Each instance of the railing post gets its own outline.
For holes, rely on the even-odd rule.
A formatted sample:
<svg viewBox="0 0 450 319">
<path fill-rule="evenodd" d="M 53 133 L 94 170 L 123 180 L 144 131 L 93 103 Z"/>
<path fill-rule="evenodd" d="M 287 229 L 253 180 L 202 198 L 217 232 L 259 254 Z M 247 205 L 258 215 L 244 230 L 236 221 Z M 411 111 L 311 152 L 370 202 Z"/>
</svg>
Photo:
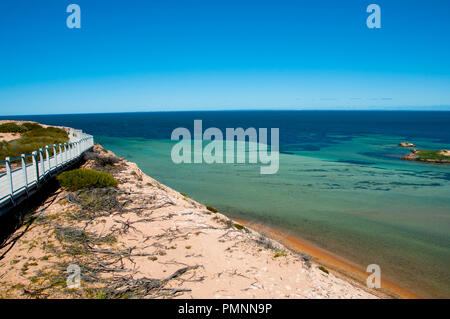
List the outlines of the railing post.
<svg viewBox="0 0 450 319">
<path fill-rule="evenodd" d="M 52 146 L 54 152 L 55 162 L 55 168 L 59 167 L 58 166 L 58 161 L 57 152 L 57 148 L 55 144 Z"/>
<path fill-rule="evenodd" d="M 59 161 L 57 161 L 61 164 L 59 165 L 62 165 L 64 161 L 63 160 L 62 148 L 61 146 L 62 144 L 60 143 L 57 147 L 58 150 L 59 148 Z"/>
<path fill-rule="evenodd" d="M 32 153 L 32 155 L 33 167 L 35 168 L 36 176 L 36 186 L 38 186 L 39 182 L 39 169 L 38 164 L 37 153 L 36 151 Z"/>
<path fill-rule="evenodd" d="M 8 158 L 5 158 L 6 168 L 6 174 L 8 182 L 10 194 L 11 201 L 14 206 L 14 199 L 13 194 L 14 196 L 13 185 L 12 175 L 11 166 L 10 157 L 6 157 Z"/>
<path fill-rule="evenodd" d="M 65 144 L 60 144 L 61 156 L 61 162 L 63 166 L 65 162 Z"/>
<path fill-rule="evenodd" d="M 63 145 L 63 151 L 62 155 L 63 154 L 62 158 L 64 158 L 62 159 L 64 165 L 67 161 L 67 145 L 69 144 L 65 143 Z"/>
<path fill-rule="evenodd" d="M 45 167 L 44 162 L 43 149 L 41 148 L 39 149 L 39 153 L 41 168 L 42 175 L 44 178 L 45 172 Z"/>
<path fill-rule="evenodd" d="M 48 166 L 48 171 L 50 171 L 50 158 L 49 149 L 47 145 L 45 148 L 46 159 Z"/>
<path fill-rule="evenodd" d="M 21 154 L 21 162 L 22 166 L 23 174 L 25 184 L 26 194 L 27 192 L 27 197 L 29 196 L 28 187 L 28 181 L 27 172 L 26 161 L 25 154 Z"/>
</svg>

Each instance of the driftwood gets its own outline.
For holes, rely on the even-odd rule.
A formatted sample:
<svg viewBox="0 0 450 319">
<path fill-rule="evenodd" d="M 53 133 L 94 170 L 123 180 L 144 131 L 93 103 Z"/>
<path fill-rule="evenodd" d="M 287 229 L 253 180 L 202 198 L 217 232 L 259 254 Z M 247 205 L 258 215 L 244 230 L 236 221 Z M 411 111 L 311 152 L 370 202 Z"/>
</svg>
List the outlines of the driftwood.
<svg viewBox="0 0 450 319">
<path fill-rule="evenodd" d="M 202 267 L 198 265 L 180 268 L 171 275 L 164 279 L 144 278 L 135 279 L 132 277 L 119 277 L 113 280 L 107 287 L 102 290 L 104 294 L 104 298 L 112 299 L 125 297 L 130 298 L 139 298 L 150 297 L 154 298 L 165 297 L 172 297 L 183 292 L 189 292 L 192 290 L 188 289 L 166 288 L 165 285 L 172 280 L 177 279 L 188 271 Z"/>
</svg>

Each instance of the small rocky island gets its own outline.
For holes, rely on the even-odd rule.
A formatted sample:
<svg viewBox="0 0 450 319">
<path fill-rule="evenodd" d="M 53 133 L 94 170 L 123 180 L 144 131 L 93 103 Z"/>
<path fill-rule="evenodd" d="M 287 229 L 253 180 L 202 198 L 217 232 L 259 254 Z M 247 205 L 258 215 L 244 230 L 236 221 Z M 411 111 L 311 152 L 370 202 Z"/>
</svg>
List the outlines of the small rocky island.
<svg viewBox="0 0 450 319">
<path fill-rule="evenodd" d="M 437 163 L 450 164 L 450 150 L 424 150 L 412 149 L 408 155 L 401 158 L 404 160 L 417 161 L 433 163 Z"/>
</svg>

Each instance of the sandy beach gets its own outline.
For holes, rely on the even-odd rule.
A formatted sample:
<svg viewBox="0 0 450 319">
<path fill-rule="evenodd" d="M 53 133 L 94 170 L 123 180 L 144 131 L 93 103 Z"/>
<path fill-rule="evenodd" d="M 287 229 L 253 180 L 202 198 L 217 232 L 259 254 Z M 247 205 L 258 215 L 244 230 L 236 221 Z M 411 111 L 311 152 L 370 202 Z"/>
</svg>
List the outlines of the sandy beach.
<svg viewBox="0 0 450 319">
<path fill-rule="evenodd" d="M 59 189 L 29 216 L 22 227 L 0 248 L 0 297 L 5 298 L 376 298 L 393 296 L 380 291 L 372 291 L 332 268 L 326 269 L 309 256 L 312 251 L 301 246 L 303 253 L 293 250 L 258 232 L 257 227 L 250 228 L 218 212 L 212 212 L 201 204 L 143 174 L 136 164 L 121 159 L 107 168 L 119 182 L 118 188 L 90 194 L 73 193 Z M 98 169 L 98 158 L 115 156 L 97 144 L 83 167 Z M 81 286 L 77 288 L 67 287 L 67 268 L 71 264 L 81 268 Z M 84 198 L 84 203 L 80 204 L 79 198 Z"/>
</svg>

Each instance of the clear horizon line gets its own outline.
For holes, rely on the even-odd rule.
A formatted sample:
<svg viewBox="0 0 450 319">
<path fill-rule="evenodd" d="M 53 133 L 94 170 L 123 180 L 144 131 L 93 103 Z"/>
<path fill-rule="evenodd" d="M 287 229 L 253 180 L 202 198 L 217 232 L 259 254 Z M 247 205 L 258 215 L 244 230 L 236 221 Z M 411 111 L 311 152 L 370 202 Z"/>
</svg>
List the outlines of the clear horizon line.
<svg viewBox="0 0 450 319">
<path fill-rule="evenodd" d="M 314 111 L 320 112 L 325 111 L 346 112 L 359 111 L 363 112 L 378 111 L 384 111 L 388 112 L 392 111 L 403 112 L 450 112 L 450 105 L 441 105 L 439 106 L 430 106 L 424 107 L 420 106 L 416 107 L 395 107 L 375 108 L 371 109 L 367 108 L 344 108 L 340 109 L 334 108 L 329 108 L 319 109 L 315 108 L 291 109 L 292 108 L 274 109 L 265 108 L 259 109 L 252 108 L 240 109 L 201 109 L 179 110 L 159 110 L 137 111 L 127 111 L 105 112 L 96 112 L 64 113 L 45 113 L 23 114 L 14 114 L 6 115 L 0 114 L 0 117 L 35 116 L 60 115 L 79 115 L 102 114 L 110 114 L 155 113 L 165 113 L 188 112 L 230 112 L 245 111 L 247 112 L 252 111 L 256 112 L 267 111 L 273 112 L 277 111 L 284 112 L 291 111 L 291 112 Z"/>
</svg>

